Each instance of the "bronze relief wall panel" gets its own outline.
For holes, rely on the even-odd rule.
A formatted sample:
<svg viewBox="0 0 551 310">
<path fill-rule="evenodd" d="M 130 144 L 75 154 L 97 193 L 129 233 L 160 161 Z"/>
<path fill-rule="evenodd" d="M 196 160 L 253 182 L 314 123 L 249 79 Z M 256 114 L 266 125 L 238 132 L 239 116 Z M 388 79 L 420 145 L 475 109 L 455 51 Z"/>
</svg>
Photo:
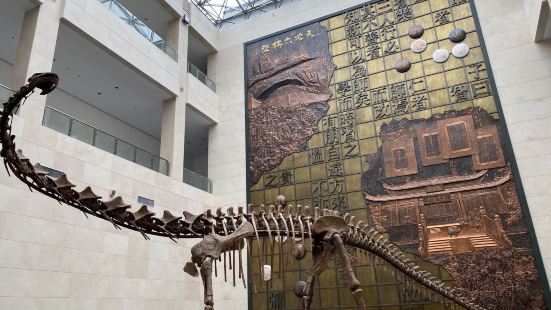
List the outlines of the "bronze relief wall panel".
<svg viewBox="0 0 551 310">
<path fill-rule="evenodd" d="M 545 309 L 545 304 L 530 238 L 506 148 L 508 143 L 498 111 L 498 98 L 492 87 L 472 2 L 468 0 L 384 0 L 370 2 L 319 20 L 248 43 L 245 47 L 250 204 L 269 204 L 282 193 L 293 207 L 298 205 L 325 208 L 351 213 L 358 220 L 371 223 L 427 269 L 488 309 Z M 250 271 L 256 280 L 251 287 L 253 309 L 300 309 L 300 300 L 293 294 L 296 281 L 303 279 L 311 263 L 310 253 L 301 261 L 290 256 L 288 242 L 299 243 L 303 240 L 287 240 L 282 247 L 266 242 L 252 248 Z M 357 260 L 354 266 L 370 309 L 445 309 L 444 305 L 430 303 L 416 290 L 374 262 Z M 345 287 L 341 268 L 332 265 L 321 277 L 315 291 L 313 309 L 354 309 L 355 302 Z M 261 267 L 264 263 L 272 266 L 273 278 L 271 282 L 261 282 Z M 310 250 L 310 241 L 305 241 L 306 250 Z"/>
</svg>

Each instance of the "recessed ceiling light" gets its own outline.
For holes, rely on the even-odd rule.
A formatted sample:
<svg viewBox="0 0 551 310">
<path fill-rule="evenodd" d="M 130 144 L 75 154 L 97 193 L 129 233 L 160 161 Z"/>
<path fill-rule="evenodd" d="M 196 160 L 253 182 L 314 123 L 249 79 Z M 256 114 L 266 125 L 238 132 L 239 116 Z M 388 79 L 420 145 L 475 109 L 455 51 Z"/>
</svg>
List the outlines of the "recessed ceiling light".
<svg viewBox="0 0 551 310">
<path fill-rule="evenodd" d="M 102 93 L 100 92 L 98 92 L 97 95 L 102 95 Z"/>
<path fill-rule="evenodd" d="M 119 89 L 119 86 L 115 86 L 115 89 Z"/>
</svg>

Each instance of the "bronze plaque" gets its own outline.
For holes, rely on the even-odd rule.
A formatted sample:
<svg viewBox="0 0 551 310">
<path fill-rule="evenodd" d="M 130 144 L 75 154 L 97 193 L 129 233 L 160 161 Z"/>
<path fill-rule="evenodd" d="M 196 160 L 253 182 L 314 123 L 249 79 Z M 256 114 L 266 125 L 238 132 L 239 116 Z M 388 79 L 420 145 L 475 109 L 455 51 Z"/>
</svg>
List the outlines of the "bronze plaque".
<svg viewBox="0 0 551 310">
<path fill-rule="evenodd" d="M 331 209 L 346 212 L 388 234 L 392 242 L 411 254 L 411 258 L 486 309 L 545 309 L 541 280 L 546 281 L 537 271 L 529 230 L 516 188 L 510 159 L 502 147 L 508 143 L 501 134 L 497 95 L 493 90 L 471 0 L 383 0 L 368 2 L 332 16 L 302 25 L 246 44 L 245 60 L 249 195 L 252 205 L 271 204 L 277 195 L 283 194 L 290 204 Z M 306 270 L 312 265 L 310 241 L 293 240 L 306 246 L 307 254 L 302 261 L 292 257 L 287 243 L 272 246 L 268 241 L 253 245 L 249 269 L 255 280 L 250 287 L 252 308 L 256 310 L 278 309 L 301 310 L 300 300 L 294 294 L 295 283 L 306 278 Z M 398 277 L 378 265 L 356 261 L 353 267 L 359 278 L 368 309 L 446 309 L 445 305 L 430 303 Z M 355 301 L 346 287 L 341 267 L 333 265 L 316 282 L 312 309 L 355 309 Z M 454 29 L 464 29 L 463 43 L 469 47 L 469 53 L 462 57 L 438 58 L 439 64 L 432 57 L 435 50 L 442 49 L 450 53 L 455 45 L 449 38 Z M 262 283 L 260 271 L 263 264 L 272 265 L 273 277 L 269 283 Z M 403 58 L 411 64 L 408 71 L 398 72 L 395 67 Z M 411 46 L 416 39 L 426 41 L 426 48 L 412 51 Z M 423 29 L 411 37 L 408 33 L 416 24 Z"/>
</svg>

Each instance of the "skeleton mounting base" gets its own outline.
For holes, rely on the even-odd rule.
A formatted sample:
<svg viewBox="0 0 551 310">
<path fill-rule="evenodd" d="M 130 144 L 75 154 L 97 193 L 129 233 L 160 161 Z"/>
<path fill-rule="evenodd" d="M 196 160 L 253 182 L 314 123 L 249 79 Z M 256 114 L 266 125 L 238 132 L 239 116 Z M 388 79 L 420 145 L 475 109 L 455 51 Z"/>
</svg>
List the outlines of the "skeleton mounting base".
<svg viewBox="0 0 551 310">
<path fill-rule="evenodd" d="M 307 279 L 296 284 L 295 292 L 302 300 L 303 309 L 310 309 L 315 281 L 327 267 L 329 260 L 335 258 L 343 268 L 347 285 L 360 310 L 366 308 L 360 284 L 353 272 L 347 248 L 355 249 L 365 260 L 370 259 L 390 266 L 406 284 L 417 287 L 426 298 L 466 309 L 483 309 L 450 290 L 439 280 L 413 263 L 408 261 L 403 253 L 370 225 L 354 221 L 354 217 L 329 210 L 312 209 L 305 207 L 287 205 L 284 197 L 278 196 L 274 202 L 274 206 L 260 206 L 259 212 L 245 212 L 243 207 L 237 207 L 237 214 L 232 206 L 224 212 L 220 209 L 197 215 L 185 212 L 179 217 L 166 210 L 159 218 L 144 205 L 135 211 L 119 197 L 109 200 L 103 200 L 88 187 L 78 191 L 65 174 L 58 178 L 51 178 L 46 170 L 38 163 L 33 165 L 16 146 L 12 132 L 13 114 L 37 88 L 44 95 L 54 90 L 59 82 L 55 73 L 34 74 L 3 106 L 0 115 L 1 156 L 8 174 L 12 173 L 31 189 L 77 209 L 87 215 L 95 216 L 111 222 L 116 229 L 125 228 L 139 232 L 144 238 L 149 239 L 148 235 L 167 237 L 174 241 L 183 238 L 199 238 L 203 240 L 191 248 L 192 262 L 187 263 L 184 270 L 192 276 L 201 276 L 204 287 L 205 310 L 214 310 L 212 278 L 213 269 L 217 276 L 217 261 L 224 260 L 224 277 L 227 281 L 226 261 L 233 272 L 233 284 L 236 284 L 236 269 L 240 278 L 246 286 L 243 264 L 242 253 L 246 246 L 250 251 L 255 243 L 260 248 L 260 239 L 267 239 L 272 247 L 272 264 L 274 245 L 280 247 L 280 254 L 286 245 L 297 260 L 305 257 L 305 245 L 296 240 L 312 239 L 312 265 L 307 273 Z M 261 269 L 262 280 L 270 280 L 270 272 Z M 254 287 L 254 277 L 249 275 L 249 281 Z M 263 269 L 262 258 L 258 258 Z M 238 251 L 238 263 L 235 259 Z"/>
</svg>

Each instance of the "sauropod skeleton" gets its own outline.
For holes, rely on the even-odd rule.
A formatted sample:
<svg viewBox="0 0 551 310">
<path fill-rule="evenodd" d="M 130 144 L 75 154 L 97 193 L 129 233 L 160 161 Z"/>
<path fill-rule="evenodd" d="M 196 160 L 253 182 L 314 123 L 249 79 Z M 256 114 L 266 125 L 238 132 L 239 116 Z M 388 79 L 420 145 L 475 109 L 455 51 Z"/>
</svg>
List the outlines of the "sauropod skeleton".
<svg viewBox="0 0 551 310">
<path fill-rule="evenodd" d="M 252 208 L 230 207 L 224 212 L 220 209 L 196 215 L 184 211 L 182 215 L 176 215 L 166 210 L 160 217 L 143 205 L 134 213 L 120 196 L 110 200 L 103 200 L 88 187 L 77 191 L 65 174 L 55 179 L 48 176 L 48 172 L 38 163 L 34 164 L 17 148 L 12 130 L 13 114 L 36 89 L 41 89 L 41 95 L 45 95 L 54 90 L 60 81 L 55 73 L 40 73 L 33 76 L 3 104 L 0 114 L 0 126 L 1 154 L 6 170 L 23 182 L 31 189 L 83 212 L 111 222 L 115 228 L 124 228 L 139 232 L 147 240 L 149 234 L 169 238 L 174 241 L 183 238 L 201 239 L 191 250 L 192 262 L 188 262 L 184 270 L 193 276 L 201 276 L 203 282 L 205 310 L 214 310 L 212 278 L 213 265 L 230 251 L 230 262 L 233 253 L 233 281 L 235 286 L 235 272 L 246 284 L 242 263 L 242 252 L 247 244 L 249 248 L 255 243 L 260 245 L 260 239 L 267 238 L 272 245 L 278 239 L 280 247 L 289 246 L 298 258 L 305 256 L 303 245 L 296 246 L 291 240 L 297 238 L 312 239 L 312 262 L 306 281 L 299 281 L 296 286 L 296 293 L 302 300 L 303 309 L 310 309 L 315 280 L 326 268 L 330 259 L 337 259 L 343 268 L 347 285 L 355 299 L 359 309 L 366 309 L 362 290 L 352 268 L 346 248 L 354 248 L 362 252 L 364 257 L 370 257 L 386 264 L 407 281 L 426 291 L 429 298 L 457 307 L 476 310 L 483 309 L 457 294 L 438 279 L 406 259 L 405 255 L 372 227 L 360 221 L 355 223 L 353 216 L 333 211 L 287 206 L 283 197 L 276 199 L 277 206 L 261 206 L 259 212 L 253 212 Z M 235 258 L 236 250 L 239 254 L 239 264 Z"/>
</svg>

